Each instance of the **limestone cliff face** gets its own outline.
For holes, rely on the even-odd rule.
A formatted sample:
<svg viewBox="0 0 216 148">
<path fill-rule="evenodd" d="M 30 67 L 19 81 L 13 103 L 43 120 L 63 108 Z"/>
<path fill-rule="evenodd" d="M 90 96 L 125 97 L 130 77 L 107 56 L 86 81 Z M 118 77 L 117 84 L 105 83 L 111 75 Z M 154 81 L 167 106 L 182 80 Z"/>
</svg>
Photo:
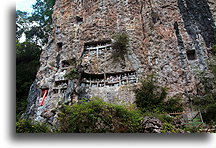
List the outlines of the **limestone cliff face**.
<svg viewBox="0 0 216 148">
<path fill-rule="evenodd" d="M 40 61 L 41 65 L 35 81 L 30 90 L 29 97 L 29 104 L 26 112 L 32 118 L 39 121 L 46 122 L 55 123 L 56 119 L 56 115 L 52 110 L 57 106 L 59 101 L 67 103 L 71 102 L 75 102 L 81 98 L 89 98 L 98 96 L 107 101 L 114 103 L 132 103 L 135 101 L 133 90 L 144 77 L 154 72 L 158 79 L 160 85 L 168 88 L 169 94 L 171 96 L 178 94 L 185 96 L 185 103 L 187 103 L 187 94 L 197 94 L 195 87 L 197 82 L 194 72 L 198 70 L 202 71 L 208 69 L 208 62 L 211 57 L 211 48 L 215 41 L 215 0 L 113 0 L 56 0 L 53 16 L 53 34 L 50 38 L 46 48 L 42 52 Z M 129 40 L 128 51 L 124 58 L 117 61 L 113 60 L 112 51 L 113 33 L 127 33 Z M 64 76 L 70 69 L 74 69 L 78 65 L 82 70 L 78 80 L 67 80 Z M 45 97 L 43 106 L 43 96 Z"/>
</svg>

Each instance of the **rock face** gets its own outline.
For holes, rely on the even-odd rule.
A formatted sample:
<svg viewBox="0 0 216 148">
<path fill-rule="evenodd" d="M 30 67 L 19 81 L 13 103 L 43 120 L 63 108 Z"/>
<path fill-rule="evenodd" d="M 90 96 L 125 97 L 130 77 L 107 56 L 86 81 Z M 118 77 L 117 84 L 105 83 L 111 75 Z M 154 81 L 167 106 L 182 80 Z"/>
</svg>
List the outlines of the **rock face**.
<svg viewBox="0 0 216 148">
<path fill-rule="evenodd" d="M 30 102 L 27 108 L 27 113 L 33 120 L 55 123 L 55 113 L 51 112 L 60 102 L 68 103 L 77 101 L 82 98 L 100 97 L 106 101 L 114 103 L 133 103 L 135 100 L 133 90 L 145 76 L 155 73 L 161 86 L 168 88 L 169 96 L 180 94 L 185 98 L 184 102 L 187 103 L 187 94 L 196 94 L 196 84 L 195 71 L 199 71 L 208 70 L 208 62 L 212 55 L 211 48 L 215 43 L 215 0 L 123 0 L 66 0 L 56 0 L 53 16 L 53 34 L 50 38 L 46 48 L 43 49 L 40 60 L 41 65 L 36 77 L 36 81 L 30 90 L 30 94 L 29 98 Z M 113 53 L 112 44 L 114 41 L 112 36 L 116 34 L 126 33 L 129 39 L 127 54 L 123 55 L 124 59 L 113 60 Z M 69 80 L 65 77 L 65 74 L 78 67 L 79 79 Z M 48 90 L 48 94 L 44 93 Z M 44 102 L 43 106 L 40 102 Z"/>
<path fill-rule="evenodd" d="M 146 116 L 144 119 L 143 124 L 142 122 L 144 130 L 143 132 L 146 133 L 161 133 L 162 126 L 162 122 L 158 119 L 154 117 L 152 117 Z"/>
</svg>

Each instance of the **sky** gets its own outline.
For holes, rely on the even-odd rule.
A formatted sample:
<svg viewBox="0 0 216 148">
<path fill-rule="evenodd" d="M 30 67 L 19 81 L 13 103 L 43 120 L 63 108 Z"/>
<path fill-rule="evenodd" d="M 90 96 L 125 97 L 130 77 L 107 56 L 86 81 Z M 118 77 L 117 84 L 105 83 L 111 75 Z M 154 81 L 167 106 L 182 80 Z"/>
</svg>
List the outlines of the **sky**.
<svg viewBox="0 0 216 148">
<path fill-rule="evenodd" d="M 16 10 L 24 11 L 29 13 L 30 14 L 33 10 L 32 5 L 37 1 L 35 0 L 16 0 Z M 21 43 L 25 41 L 26 39 L 24 33 L 20 39 L 20 41 Z"/>
<path fill-rule="evenodd" d="M 33 4 L 37 1 L 35 0 L 16 0 L 16 10 L 27 11 L 25 12 L 31 13 L 33 9 L 32 7 L 32 3 Z"/>
</svg>

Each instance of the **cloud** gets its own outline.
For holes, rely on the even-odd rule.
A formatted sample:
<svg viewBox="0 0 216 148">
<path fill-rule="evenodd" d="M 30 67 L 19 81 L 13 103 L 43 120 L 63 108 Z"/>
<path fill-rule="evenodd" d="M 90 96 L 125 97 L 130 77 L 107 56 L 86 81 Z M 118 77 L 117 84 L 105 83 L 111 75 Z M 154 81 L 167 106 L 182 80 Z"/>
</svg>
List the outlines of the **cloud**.
<svg viewBox="0 0 216 148">
<path fill-rule="evenodd" d="M 32 5 L 37 1 L 35 0 L 17 0 L 16 3 L 16 9 L 19 10 L 29 12 L 29 13 L 32 12 Z"/>
</svg>

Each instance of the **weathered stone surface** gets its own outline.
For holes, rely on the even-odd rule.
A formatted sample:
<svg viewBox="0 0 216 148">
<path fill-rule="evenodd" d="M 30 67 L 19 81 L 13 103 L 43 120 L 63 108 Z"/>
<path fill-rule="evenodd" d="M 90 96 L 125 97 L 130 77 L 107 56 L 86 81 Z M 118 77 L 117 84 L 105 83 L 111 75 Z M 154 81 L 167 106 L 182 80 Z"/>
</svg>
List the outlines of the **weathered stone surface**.
<svg viewBox="0 0 216 148">
<path fill-rule="evenodd" d="M 143 126 L 144 131 L 142 132 L 147 133 L 161 133 L 162 123 L 160 120 L 154 117 L 151 117 L 147 116 L 143 118 L 145 119 L 144 120 L 142 124 Z"/>
<path fill-rule="evenodd" d="M 40 96 L 40 91 L 37 87 L 36 85 L 36 81 L 34 81 L 30 88 L 28 96 L 28 103 L 26 111 L 22 116 L 22 118 L 26 115 L 33 113 L 32 111 L 34 107 L 35 108 L 36 99 L 37 101 L 39 94 Z"/>
<path fill-rule="evenodd" d="M 162 86 L 168 88 L 169 96 L 177 95 L 182 95 L 186 105 L 188 100 L 187 96 L 190 94 L 196 94 L 196 83 L 195 72 L 198 71 L 208 70 L 208 61 L 211 57 L 211 47 L 215 42 L 215 23 L 213 18 L 215 18 L 215 0 L 159 0 L 127 0 L 123 1 L 117 0 L 86 0 L 82 1 L 76 0 L 56 0 L 53 16 L 53 34 L 50 38 L 46 48 L 43 49 L 40 60 L 41 66 L 37 74 L 36 85 L 38 89 L 49 88 L 48 96 L 46 97 L 44 106 L 38 105 L 42 94 L 37 94 L 37 96 L 28 96 L 30 101 L 27 112 L 28 114 L 32 113 L 34 119 L 41 121 L 45 119 L 41 115 L 42 112 L 56 107 L 59 101 L 64 102 L 77 102 L 79 98 L 86 97 L 88 98 L 98 96 L 109 102 L 115 102 L 116 98 L 122 103 L 133 103 L 135 99 L 132 89 L 140 83 L 109 87 L 91 87 L 87 88 L 81 87 L 79 81 L 67 81 L 64 77 L 64 73 L 76 65 L 82 67 L 84 73 L 95 74 L 116 73 L 130 71 L 135 71 L 139 82 L 144 77 L 154 72 L 158 79 L 158 83 Z M 113 41 L 112 37 L 114 33 L 126 33 L 129 39 L 128 52 L 124 57 L 125 60 L 121 60 L 114 62 L 112 58 L 112 50 L 102 51 L 103 53 L 85 54 L 86 45 L 94 46 L 107 41 Z M 72 61 L 68 68 L 63 66 L 64 61 Z"/>
</svg>

